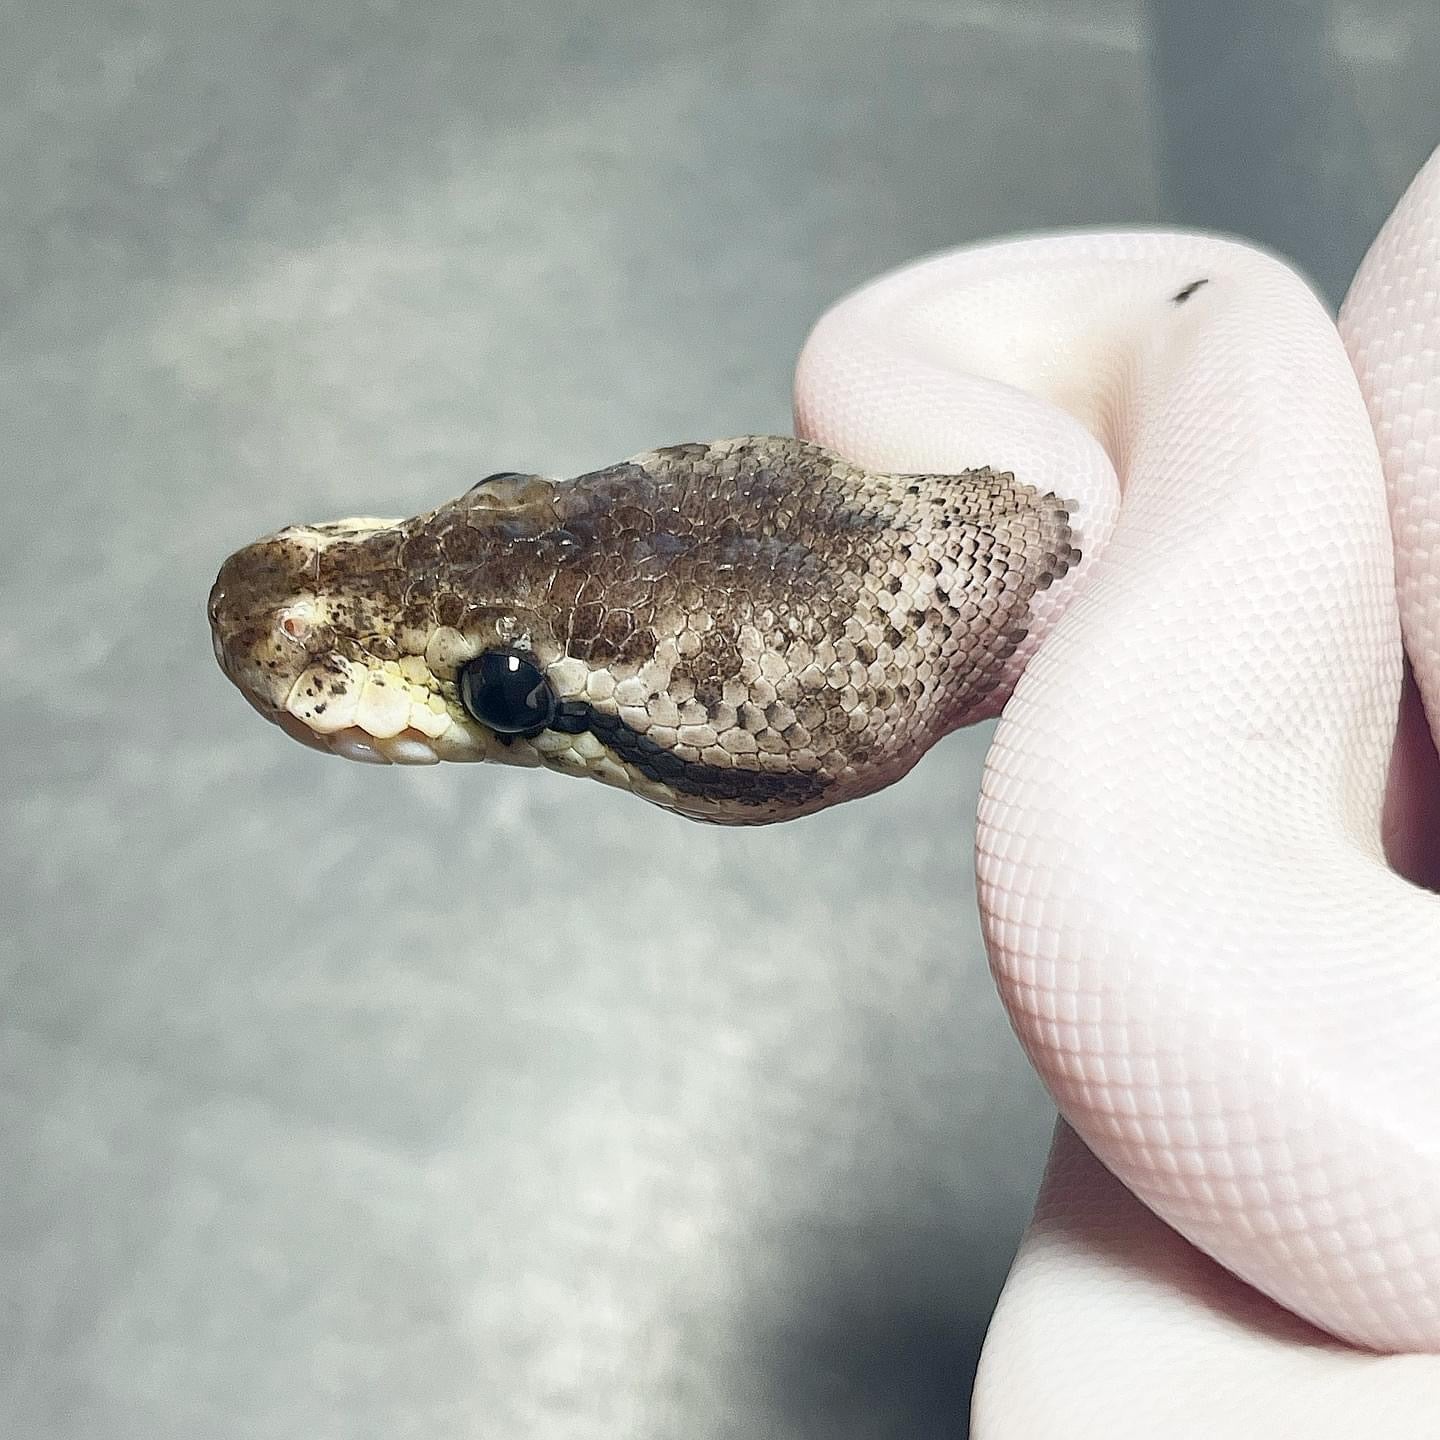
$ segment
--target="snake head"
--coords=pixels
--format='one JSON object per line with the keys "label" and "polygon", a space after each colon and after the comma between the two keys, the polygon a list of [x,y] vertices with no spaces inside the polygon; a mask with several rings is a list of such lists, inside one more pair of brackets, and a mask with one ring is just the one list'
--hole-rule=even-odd
{"label": "snake head", "polygon": [[492,476],[440,507],[405,521],[354,520],[285,529],[227,559],[210,596],[210,619],[220,665],[258,710],[304,743],[355,759],[409,763],[483,759],[597,778],[693,818],[738,825],[788,818],[876,789],[903,774],[941,733],[997,710],[1038,591],[1066,572],[1076,557],[1065,503],[991,469],[952,476],[874,475],[813,444],[781,436],[665,447],[564,482],[513,472]]}

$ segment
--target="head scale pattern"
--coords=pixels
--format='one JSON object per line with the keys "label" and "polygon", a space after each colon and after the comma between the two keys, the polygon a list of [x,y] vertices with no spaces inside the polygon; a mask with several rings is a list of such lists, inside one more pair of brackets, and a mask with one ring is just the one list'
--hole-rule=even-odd
{"label": "head scale pattern", "polygon": [[[982,468],[953,476],[873,474],[803,440],[752,436],[659,449],[565,482],[511,472],[491,477],[440,508],[401,522],[358,520],[285,530],[231,556],[212,590],[210,613],[220,663],[256,706],[306,742],[364,759],[490,759],[592,775],[694,817],[731,824],[783,819],[874,790],[900,777],[943,732],[992,712],[1037,597],[1080,558],[1067,504],[1004,473]],[[501,651],[536,669],[551,693],[535,714],[550,722],[533,734],[497,732],[466,709],[465,666]]]}

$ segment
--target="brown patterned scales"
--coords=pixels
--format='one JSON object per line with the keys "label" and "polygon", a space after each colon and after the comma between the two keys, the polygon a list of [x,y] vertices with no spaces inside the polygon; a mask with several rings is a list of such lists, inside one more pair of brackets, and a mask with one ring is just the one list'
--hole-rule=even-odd
{"label": "brown patterned scales", "polygon": [[209,600],[219,662],[257,708],[305,742],[354,758],[397,761],[496,760],[592,775],[698,819],[745,824],[788,818],[876,790],[903,775],[942,733],[998,711],[1041,592],[1080,559],[1067,503],[990,468],[943,476],[873,474],[820,447],[788,437],[751,437],[666,447],[566,482],[519,474],[494,475],[438,509],[398,523],[367,519],[288,529],[241,550],[224,563]]}

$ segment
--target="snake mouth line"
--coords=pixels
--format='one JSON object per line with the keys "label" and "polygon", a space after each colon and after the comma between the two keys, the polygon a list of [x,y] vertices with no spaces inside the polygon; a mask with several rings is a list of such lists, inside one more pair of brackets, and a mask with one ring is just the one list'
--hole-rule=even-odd
{"label": "snake mouth line", "polygon": [[310,748],[347,759],[374,764],[430,765],[439,763],[443,757],[431,738],[409,728],[391,737],[377,738],[355,724],[327,734],[317,733],[298,718],[285,712],[265,712],[285,733]]}
{"label": "snake mouth line", "polygon": [[330,735],[326,748],[342,758],[376,764],[430,765],[439,763],[441,757],[430,739],[416,731],[408,730],[383,740],[375,738],[355,725]]}

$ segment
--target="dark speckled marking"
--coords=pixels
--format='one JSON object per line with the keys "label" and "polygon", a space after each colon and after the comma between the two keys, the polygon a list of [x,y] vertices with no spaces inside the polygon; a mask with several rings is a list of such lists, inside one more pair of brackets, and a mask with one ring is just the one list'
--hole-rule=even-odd
{"label": "dark speckled marking", "polygon": [[591,710],[587,726],[612,752],[651,779],[666,784],[679,793],[746,806],[776,805],[799,806],[814,803],[823,793],[826,781],[819,773],[799,771],[776,774],[685,761],[645,735],[631,729],[619,717]]}

